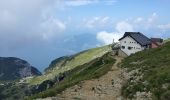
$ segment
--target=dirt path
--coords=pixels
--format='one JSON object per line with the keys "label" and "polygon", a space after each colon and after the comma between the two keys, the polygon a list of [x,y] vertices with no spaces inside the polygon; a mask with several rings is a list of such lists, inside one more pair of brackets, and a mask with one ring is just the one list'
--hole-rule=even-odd
{"label": "dirt path", "polygon": [[121,100],[121,87],[123,80],[122,82],[121,73],[121,69],[117,67],[118,63],[120,63],[122,59],[123,58],[117,57],[115,57],[116,61],[112,68],[112,70],[98,79],[87,80],[82,82],[79,84],[69,88],[62,92],[62,93],[56,96],[60,98],[59,100]]}

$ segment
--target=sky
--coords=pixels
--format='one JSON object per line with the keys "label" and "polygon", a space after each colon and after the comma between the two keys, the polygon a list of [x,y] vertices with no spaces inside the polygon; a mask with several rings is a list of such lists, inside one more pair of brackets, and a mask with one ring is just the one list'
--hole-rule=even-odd
{"label": "sky", "polygon": [[0,56],[5,57],[17,57],[28,61],[32,65],[42,71],[49,65],[51,61],[61,56],[74,54],[83,50],[84,50],[109,44],[113,42],[117,42],[120,37],[127,31],[131,31],[140,32],[144,34],[149,37],[160,37],[165,39],[170,37],[170,5],[169,7],[170,1],[168,0],[0,0]]}

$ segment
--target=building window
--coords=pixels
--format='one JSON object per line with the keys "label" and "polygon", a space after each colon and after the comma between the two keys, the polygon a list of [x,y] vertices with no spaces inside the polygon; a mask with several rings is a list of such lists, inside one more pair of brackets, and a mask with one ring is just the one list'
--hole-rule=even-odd
{"label": "building window", "polygon": [[125,49],[125,46],[122,46],[122,49]]}
{"label": "building window", "polygon": [[134,47],[128,47],[129,51],[130,50]]}

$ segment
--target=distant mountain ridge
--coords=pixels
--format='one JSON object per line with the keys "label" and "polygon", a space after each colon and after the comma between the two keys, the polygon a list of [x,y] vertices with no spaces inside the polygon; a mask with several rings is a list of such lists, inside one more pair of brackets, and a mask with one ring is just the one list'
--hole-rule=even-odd
{"label": "distant mountain ridge", "polygon": [[48,66],[45,70],[46,73],[48,73],[48,71],[54,68],[56,68],[54,67],[58,65],[59,66],[63,66],[66,62],[70,60],[72,58],[69,56],[62,56],[64,57],[60,57],[54,60],[50,63],[49,68]]}
{"label": "distant mountain ridge", "polygon": [[0,57],[0,81],[13,80],[22,78],[30,76],[34,76],[41,75],[41,72],[36,69],[36,68],[32,66],[26,61],[19,58],[13,57]]}
{"label": "distant mountain ridge", "polygon": [[57,68],[65,66],[67,62],[71,61],[72,60],[76,58],[74,57],[81,55],[83,53],[88,52],[88,50],[85,50],[83,51],[73,55],[68,56],[64,56],[57,58],[50,63],[49,67],[47,67],[44,71],[45,73],[49,73],[47,72],[53,69],[55,69],[55,67],[59,67]]}

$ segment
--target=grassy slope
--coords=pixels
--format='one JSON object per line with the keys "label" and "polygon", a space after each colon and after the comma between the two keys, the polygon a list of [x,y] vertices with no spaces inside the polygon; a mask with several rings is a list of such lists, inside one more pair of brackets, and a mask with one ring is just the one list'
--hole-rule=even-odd
{"label": "grassy slope", "polygon": [[170,38],[167,39],[163,41],[165,42],[165,43],[170,41]]}
{"label": "grassy slope", "polygon": [[15,84],[14,86],[14,83],[8,83],[8,84],[4,86],[0,86],[0,100],[24,100],[20,98],[22,98],[26,95],[27,87],[26,85],[17,85]]}
{"label": "grassy slope", "polygon": [[58,66],[57,66],[50,70],[47,71],[49,72],[41,76],[35,77],[33,79],[29,80],[29,83],[32,85],[38,84],[44,81],[49,79],[53,79],[54,77],[60,73],[62,73],[66,71],[70,70],[80,65],[82,65],[98,57],[100,57],[104,55],[106,53],[110,51],[111,51],[111,50],[110,46],[103,46],[105,47],[101,47],[88,50],[84,52],[77,54],[79,55],[74,56],[74,58],[69,61],[63,66],[62,67]]}
{"label": "grassy slope", "polygon": [[161,47],[156,49],[152,49],[137,53],[133,55],[128,57],[123,61],[121,66],[128,69],[130,71],[134,70],[139,69],[139,72],[135,73],[134,76],[143,76],[141,79],[136,82],[129,81],[134,79],[131,78],[128,82],[123,88],[123,95],[126,97],[132,98],[134,94],[138,91],[151,91],[152,94],[153,92],[153,98],[157,100],[161,100],[159,99],[166,100],[170,100],[170,42],[168,42],[163,46]]}
{"label": "grassy slope", "polygon": [[67,88],[72,86],[84,80],[92,79],[93,78],[97,78],[103,75],[109,71],[112,67],[113,63],[114,65],[115,60],[111,54],[112,53],[108,53],[99,58],[97,58],[89,62],[79,66],[75,68],[70,71],[69,72],[69,76],[67,77],[62,81],[54,86],[54,87],[49,89],[45,91],[35,95],[29,98],[29,99],[42,98],[54,96],[58,93],[59,93]]}

